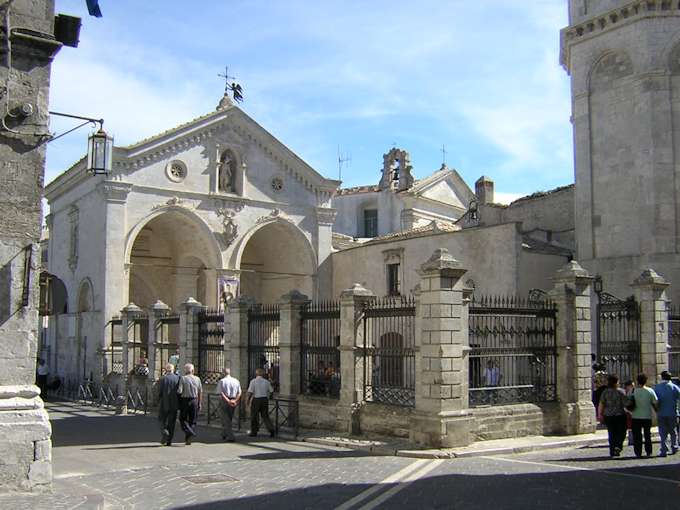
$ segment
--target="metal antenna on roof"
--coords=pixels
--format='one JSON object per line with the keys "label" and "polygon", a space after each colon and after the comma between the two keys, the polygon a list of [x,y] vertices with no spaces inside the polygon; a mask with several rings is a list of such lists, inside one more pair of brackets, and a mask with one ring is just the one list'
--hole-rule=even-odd
{"label": "metal antenna on roof", "polygon": [[340,149],[340,146],[338,146],[338,164],[339,176],[339,180],[342,180],[342,169],[344,164],[346,163],[350,163],[352,160],[351,155],[347,154],[343,154]]}
{"label": "metal antenna on roof", "polygon": [[441,149],[442,155],[442,166],[446,166],[446,156],[447,152],[445,148],[445,145],[443,144]]}

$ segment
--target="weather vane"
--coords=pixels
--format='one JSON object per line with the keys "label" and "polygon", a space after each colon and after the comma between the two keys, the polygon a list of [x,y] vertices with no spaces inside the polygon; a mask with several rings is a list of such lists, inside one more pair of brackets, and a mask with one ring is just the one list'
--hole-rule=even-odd
{"label": "weather vane", "polygon": [[446,156],[447,152],[444,144],[443,144],[441,149],[442,155],[442,166],[445,166],[446,164]]}
{"label": "weather vane", "polygon": [[[218,74],[218,76],[225,79],[225,95],[228,95],[228,92],[231,91],[233,98],[236,102],[243,102],[243,91],[241,85],[235,82],[236,78],[228,75],[228,66],[225,66],[225,74]],[[232,82],[230,83],[230,79]]]}

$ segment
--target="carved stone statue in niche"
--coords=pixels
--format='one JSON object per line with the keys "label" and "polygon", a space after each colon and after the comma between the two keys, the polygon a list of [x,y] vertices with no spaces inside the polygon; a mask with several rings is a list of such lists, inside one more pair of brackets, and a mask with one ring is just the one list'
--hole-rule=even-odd
{"label": "carved stone statue in niche", "polygon": [[218,165],[218,190],[224,192],[228,192],[232,193],[235,192],[235,185],[236,167],[237,163],[234,155],[230,150],[226,150],[221,153]]}

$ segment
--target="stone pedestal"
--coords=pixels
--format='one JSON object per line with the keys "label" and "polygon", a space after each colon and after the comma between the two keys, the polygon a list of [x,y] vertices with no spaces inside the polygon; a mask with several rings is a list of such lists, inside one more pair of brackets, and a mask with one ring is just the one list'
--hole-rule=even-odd
{"label": "stone pedestal", "polygon": [[632,284],[636,298],[640,306],[641,358],[641,369],[648,377],[651,383],[664,370],[668,370],[668,357],[667,353],[668,333],[667,291],[670,284],[652,269],[646,269]]}
{"label": "stone pedestal", "polygon": [[279,393],[282,398],[296,399],[300,392],[300,369],[301,357],[300,350],[301,346],[300,331],[300,313],[309,302],[309,298],[295,289],[280,298],[280,318],[279,341],[280,354],[279,375]]}
{"label": "stone pedestal", "polygon": [[593,277],[575,261],[571,261],[557,272],[554,278],[554,288],[548,294],[557,307],[557,392],[560,417],[559,432],[570,435],[594,432],[596,428],[596,416],[592,400],[591,377],[591,305],[590,300]]}
{"label": "stone pedestal", "polygon": [[363,382],[360,377],[363,372],[363,360],[357,360],[355,354],[356,347],[363,344],[363,331],[358,328],[359,318],[362,308],[367,301],[375,299],[375,295],[369,290],[356,283],[353,287],[345,290],[341,293],[340,308],[340,347],[341,387],[338,409],[336,429],[354,434],[360,434],[360,421],[359,416],[361,405],[363,401]]}
{"label": "stone pedestal", "polygon": [[428,261],[421,266],[419,273],[421,277],[419,297],[416,310],[416,353],[415,360],[416,380],[416,408],[411,417],[409,438],[413,442],[427,447],[437,448],[467,445],[472,441],[471,428],[472,419],[468,410],[468,381],[469,361],[467,301],[463,299],[464,286],[460,278],[468,271],[444,249],[437,249]]}

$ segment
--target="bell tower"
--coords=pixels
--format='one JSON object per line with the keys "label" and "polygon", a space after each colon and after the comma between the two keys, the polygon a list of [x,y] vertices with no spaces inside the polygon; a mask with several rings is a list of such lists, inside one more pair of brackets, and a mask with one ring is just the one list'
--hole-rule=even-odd
{"label": "bell tower", "polygon": [[628,285],[643,267],[653,267],[668,279],[680,284],[679,232],[680,212],[680,2],[673,0],[569,0],[569,26],[561,31],[561,63],[571,78],[572,115],[575,171],[575,213],[577,260],[591,271],[601,273],[612,291],[624,296],[630,293]]}

